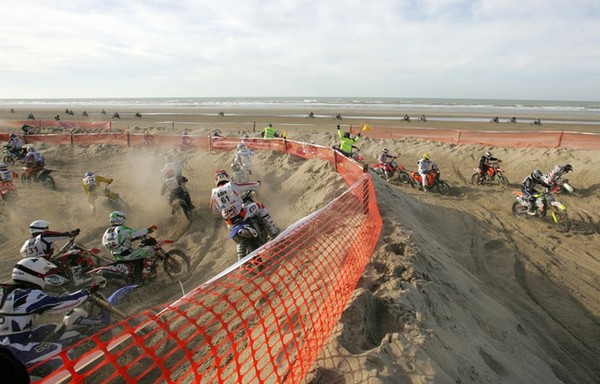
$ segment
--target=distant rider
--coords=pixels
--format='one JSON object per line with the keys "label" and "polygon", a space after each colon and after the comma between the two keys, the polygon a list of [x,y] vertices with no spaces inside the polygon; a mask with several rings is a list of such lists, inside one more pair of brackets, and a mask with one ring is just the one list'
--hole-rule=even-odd
{"label": "distant rider", "polygon": [[4,162],[0,163],[0,190],[9,189],[15,189],[12,179],[18,177],[18,175],[16,172],[9,170],[7,165]]}
{"label": "distant rider", "polygon": [[18,158],[25,156],[25,150],[23,147],[24,144],[22,140],[14,133],[10,133],[9,138],[9,139],[6,146],[7,150],[13,153],[18,156]]}
{"label": "distant rider", "polygon": [[390,167],[390,163],[387,159],[394,159],[398,157],[396,156],[389,155],[389,152],[387,148],[384,148],[378,158],[378,163],[384,171],[385,179],[389,180],[391,176],[388,171]]}
{"label": "distant rider", "polygon": [[78,306],[91,295],[99,290],[105,284],[93,284],[82,290],[60,296],[51,296],[44,292],[45,283],[44,276],[57,266],[43,258],[22,258],[12,270],[12,284],[0,284],[0,311],[2,319],[0,323],[0,344],[10,346],[12,352],[22,361],[26,361],[27,356],[40,354],[36,349],[47,335],[55,329],[55,325],[43,325],[35,327],[37,317],[43,313],[65,312]]}
{"label": "distant rider", "polygon": [[481,184],[487,172],[491,165],[491,162],[503,162],[497,158],[493,157],[491,152],[487,151],[486,151],[484,155],[480,158],[479,163],[480,176],[479,177],[478,183]]}
{"label": "distant rider", "polygon": [[45,159],[43,155],[35,150],[34,147],[29,146],[27,150],[27,153],[22,161],[25,165],[30,171],[31,173],[35,173],[41,170],[45,167]]}
{"label": "distant rider", "polygon": [[352,148],[356,148],[354,144],[360,140],[361,134],[362,133],[358,133],[354,138],[351,137],[350,132],[342,132],[340,125],[338,123],[337,128],[338,136],[340,140],[339,151],[347,157],[352,157]]}
{"label": "distant rider", "polygon": [[118,211],[113,211],[109,216],[109,222],[111,227],[106,230],[102,238],[102,243],[111,253],[117,262],[124,261],[136,261],[136,270],[142,269],[139,275],[143,281],[153,276],[152,267],[155,260],[153,247],[141,245],[135,249],[131,242],[136,240],[154,231],[157,227],[154,225],[139,230],[135,230],[124,225],[127,216],[122,212]]}
{"label": "distant rider", "polygon": [[230,181],[230,178],[226,171],[220,170],[215,173],[215,182],[217,187],[212,190],[211,195],[210,208],[213,213],[220,213],[225,220],[230,230],[236,222],[249,218],[258,218],[262,223],[272,239],[276,237],[280,231],[275,225],[272,218],[262,203],[244,203],[241,196],[245,192],[251,190],[257,190],[260,185],[260,181],[240,184]]}
{"label": "distant rider", "polygon": [[429,153],[424,153],[421,159],[417,162],[418,166],[418,172],[422,179],[422,185],[423,191],[427,191],[427,175],[438,166],[431,160]]}
{"label": "distant rider", "polygon": [[[98,175],[95,175],[93,172],[89,171],[84,174],[82,181],[83,189],[88,198],[88,202],[91,210],[94,214],[96,210],[95,202],[98,197],[98,190],[101,183],[105,183],[108,185],[112,183],[114,179]],[[110,199],[115,199],[119,198],[117,194],[107,190],[105,188],[102,194]]]}
{"label": "distant rider", "polygon": [[526,177],[523,181],[521,189],[523,193],[528,199],[528,215],[535,215],[535,201],[536,199],[535,194],[539,193],[535,188],[536,185],[541,185],[544,187],[549,188],[552,186],[544,181],[543,173],[539,169],[535,169],[531,174]]}
{"label": "distant rider", "polygon": [[560,177],[564,174],[573,171],[573,167],[569,164],[563,165],[557,164],[548,174],[546,177],[546,182],[551,185],[554,186],[557,182]]}
{"label": "distant rider", "polygon": [[171,214],[174,214],[176,206],[172,204],[175,199],[179,198],[185,201],[188,206],[192,209],[196,207],[191,203],[191,198],[188,192],[185,188],[185,183],[187,183],[188,179],[181,175],[177,175],[175,169],[167,169],[165,173],[165,179],[161,188],[161,196],[168,192],[167,197],[168,202],[172,208]]}
{"label": "distant rider", "polygon": [[233,161],[231,165],[233,172],[233,181],[237,183],[244,183],[249,181],[249,177],[252,173],[252,157],[254,153],[242,142],[237,145],[237,151]]}

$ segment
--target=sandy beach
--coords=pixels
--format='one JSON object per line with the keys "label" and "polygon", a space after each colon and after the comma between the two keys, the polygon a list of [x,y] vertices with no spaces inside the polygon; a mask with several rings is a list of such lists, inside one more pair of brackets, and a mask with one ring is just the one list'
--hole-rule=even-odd
{"label": "sandy beach", "polygon": [[[444,144],[414,139],[373,139],[366,133],[360,149],[370,164],[384,147],[398,156],[398,163],[414,170],[422,153],[429,152],[452,189],[449,197],[423,192],[373,175],[384,227],[379,242],[354,296],[306,382],[311,384],[342,383],[600,383],[600,201],[598,194],[600,171],[592,166],[600,157],[598,150],[510,148]],[[81,177],[88,169],[116,179],[111,187],[131,205],[130,226],[158,225],[161,236],[172,237],[193,256],[194,278],[188,282],[188,291],[235,262],[234,248],[220,219],[210,214],[207,207],[215,169],[228,168],[234,152],[197,153],[93,145],[86,147],[55,146],[37,145],[55,171],[58,191],[46,191],[36,184],[27,189],[19,184],[19,199],[13,204],[0,206],[0,238],[4,246],[0,255],[0,274],[6,282],[31,221],[42,218],[52,222],[52,230],[66,230],[78,227],[82,230],[81,242],[97,247],[107,223],[108,207],[103,207],[96,216],[91,215],[81,188]],[[285,129],[290,139],[330,146],[337,142],[336,124],[346,129],[366,123],[374,127],[414,127],[469,130],[566,131],[600,133],[600,125],[586,123],[529,125],[535,116],[518,116],[518,124],[504,122],[511,116],[500,116],[500,124],[459,121],[418,121],[420,111],[411,112],[411,123],[400,122],[398,114],[359,110],[319,111],[314,119],[297,110],[228,110],[220,117],[217,109],[197,111],[167,110],[118,110],[121,119],[111,119],[113,129],[141,132],[148,128],[154,134],[181,134],[185,128],[191,136],[204,136],[217,129],[225,136],[257,136],[269,122],[280,132]],[[258,151],[255,156],[256,178],[262,180],[261,197],[280,226],[287,226],[333,199],[343,186],[334,170],[324,165],[318,173],[297,174],[299,160],[292,156]],[[578,195],[556,197],[566,205],[574,226],[569,233],[558,233],[548,219],[517,219],[511,214],[512,193],[535,167],[546,173],[558,163],[571,163],[575,171],[568,176]],[[167,156],[177,157],[185,162],[184,174],[191,178],[188,186],[200,218],[188,226],[185,217],[173,216],[160,193],[159,171]],[[511,186],[472,185],[469,180],[478,159],[487,149],[501,159]],[[7,132],[1,121],[24,120],[30,112],[38,119],[51,119],[58,114],[65,121],[103,121],[116,112],[87,110],[89,117],[84,120],[80,110],[65,116],[64,110],[0,110],[0,131]],[[148,306],[175,299],[179,292],[153,292]],[[296,184],[285,182],[293,176]],[[558,120],[572,117],[554,116]]]}

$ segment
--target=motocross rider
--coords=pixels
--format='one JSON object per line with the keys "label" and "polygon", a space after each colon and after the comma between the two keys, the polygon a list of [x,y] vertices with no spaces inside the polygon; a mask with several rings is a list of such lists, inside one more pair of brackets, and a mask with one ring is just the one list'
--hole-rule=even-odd
{"label": "motocross rider", "polygon": [[429,153],[424,153],[421,159],[417,162],[418,166],[418,172],[422,179],[422,185],[423,191],[427,192],[427,174],[438,166],[431,160]]}
{"label": "motocross rider", "polygon": [[161,188],[161,196],[165,194],[168,191],[167,199],[172,208],[171,214],[174,214],[176,207],[177,206],[172,204],[174,199],[179,198],[185,201],[192,210],[196,207],[191,203],[191,198],[188,192],[184,186],[188,179],[181,175],[177,175],[173,169],[168,169],[165,173],[165,179]]}
{"label": "motocross rider", "polygon": [[343,134],[339,123],[337,126],[337,130],[340,141],[339,147],[339,151],[347,157],[352,157],[352,148],[357,148],[353,145],[360,140],[361,135],[360,131],[354,138],[351,139],[350,132],[344,132]]}
{"label": "motocross rider", "polygon": [[43,258],[34,257],[23,259],[17,262],[12,272],[13,284],[0,284],[0,316],[4,319],[0,323],[0,344],[9,345],[17,357],[23,361],[21,354],[25,355],[36,347],[43,337],[49,331],[47,326],[34,327],[36,318],[43,313],[65,312],[81,304],[89,296],[101,289],[106,282],[104,281],[90,285],[86,288],[59,297],[49,295],[44,292],[45,283],[44,276],[57,266]]}
{"label": "motocross rider", "polygon": [[152,267],[155,261],[153,247],[141,245],[136,248],[132,247],[131,241],[153,232],[157,227],[154,225],[139,230],[135,230],[124,225],[126,216],[123,212],[117,211],[112,211],[109,216],[109,222],[111,226],[105,232],[102,239],[102,243],[112,254],[117,262],[124,261],[136,261],[136,269],[139,270],[141,265],[141,279],[145,280],[153,276]]}
{"label": "motocross rider", "polygon": [[551,185],[554,186],[554,185],[561,176],[565,173],[567,173],[573,171],[573,167],[569,164],[563,165],[557,164],[548,174],[546,177],[546,182]]}
{"label": "motocross rider", "polygon": [[479,162],[480,176],[478,182],[478,184],[482,184],[485,176],[490,166],[490,162],[497,161],[497,162],[501,162],[502,161],[497,158],[493,157],[491,152],[487,151],[486,151],[484,155],[480,158]]}
{"label": "motocross rider", "polygon": [[45,165],[45,159],[43,155],[35,150],[31,145],[27,150],[27,154],[25,156],[22,161],[25,165],[30,171],[31,173],[35,173],[43,169]]}
{"label": "motocross rider", "polygon": [[[84,175],[82,182],[83,189],[88,198],[88,202],[93,214],[96,211],[95,202],[98,197],[98,191],[97,187],[102,183],[106,183],[108,185],[112,183],[113,179],[98,175],[96,175],[92,172],[88,171]],[[117,198],[117,195],[115,193],[105,190],[104,195],[111,199]]]}
{"label": "motocross rider", "polygon": [[19,157],[23,157],[25,154],[25,150],[23,147],[24,144],[22,140],[14,133],[10,133],[8,143],[7,141],[6,149],[15,154]]}
{"label": "motocross rider", "polygon": [[2,162],[1,164],[0,162],[0,190],[7,188],[12,188],[12,187],[13,181],[12,183],[13,178],[18,177],[18,175],[16,172],[8,170],[8,168],[6,164]]}
{"label": "motocross rider", "polygon": [[233,161],[231,165],[233,172],[233,178],[234,182],[239,183],[244,183],[249,181],[249,177],[252,173],[252,161],[251,157],[254,153],[249,149],[247,148],[246,144],[242,142],[237,145],[237,151]]}
{"label": "motocross rider", "polygon": [[230,178],[226,171],[220,170],[215,173],[215,182],[217,187],[212,189],[210,205],[211,212],[216,213],[220,213],[226,221],[227,225],[231,229],[236,222],[242,219],[257,217],[261,222],[267,231],[272,240],[279,234],[280,230],[275,225],[269,213],[262,203],[244,203],[241,196],[245,191],[256,190],[260,185],[260,181],[240,184],[230,181]]}
{"label": "motocross rider", "polygon": [[525,196],[528,197],[528,215],[536,215],[535,208],[535,194],[540,193],[534,188],[538,184],[548,188],[552,186],[544,181],[543,173],[539,169],[535,169],[531,174],[526,177],[523,181],[521,189]]}
{"label": "motocross rider", "polygon": [[389,155],[389,152],[387,148],[384,148],[378,158],[378,163],[384,171],[384,173],[386,181],[390,181],[389,180],[391,176],[388,171],[389,164],[388,159],[394,159],[398,157],[396,156]]}

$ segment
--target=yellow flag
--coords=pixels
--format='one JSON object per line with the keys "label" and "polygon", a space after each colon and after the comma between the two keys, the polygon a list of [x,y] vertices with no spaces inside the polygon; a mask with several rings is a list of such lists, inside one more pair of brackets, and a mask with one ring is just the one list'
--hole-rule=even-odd
{"label": "yellow flag", "polygon": [[361,125],[360,130],[363,131],[371,131],[373,128],[370,126],[364,123],[362,124]]}
{"label": "yellow flag", "polygon": [[285,129],[283,129],[282,133],[282,137],[285,138],[287,138],[287,133]]}

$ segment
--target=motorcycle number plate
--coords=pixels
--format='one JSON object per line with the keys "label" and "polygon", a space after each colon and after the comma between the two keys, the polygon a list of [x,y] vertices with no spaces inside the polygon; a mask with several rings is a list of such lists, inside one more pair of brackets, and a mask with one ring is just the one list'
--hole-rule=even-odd
{"label": "motorcycle number plate", "polygon": [[129,267],[125,264],[117,264],[116,267],[116,269],[120,272],[124,274],[128,274],[129,272]]}

